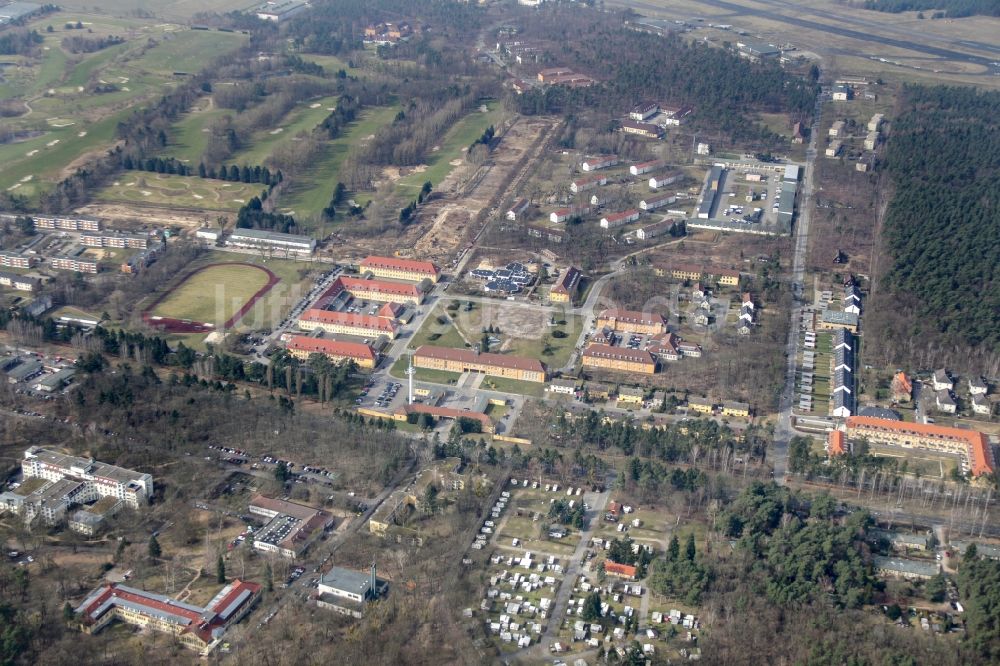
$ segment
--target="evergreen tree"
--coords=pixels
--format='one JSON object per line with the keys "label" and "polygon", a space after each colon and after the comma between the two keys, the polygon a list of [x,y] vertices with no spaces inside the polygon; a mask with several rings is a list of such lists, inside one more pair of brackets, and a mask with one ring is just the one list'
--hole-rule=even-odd
{"label": "evergreen tree", "polygon": [[695,559],[696,551],[695,538],[692,532],[688,537],[685,549],[685,556],[687,560],[692,561]]}
{"label": "evergreen tree", "polygon": [[161,556],[162,552],[161,547],[155,535],[151,535],[148,544],[148,554],[151,559],[157,559]]}
{"label": "evergreen tree", "polygon": [[226,571],[223,556],[219,553],[217,560],[217,582],[220,584],[224,584],[226,581]]}

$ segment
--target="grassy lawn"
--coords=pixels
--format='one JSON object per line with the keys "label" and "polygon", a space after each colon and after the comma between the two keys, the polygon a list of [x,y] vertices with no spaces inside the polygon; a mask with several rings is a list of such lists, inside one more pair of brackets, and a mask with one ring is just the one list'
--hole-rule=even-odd
{"label": "grassy lawn", "polygon": [[[240,320],[240,328],[273,328],[285,315],[294,303],[298,302],[306,293],[308,286],[304,283],[315,269],[312,264],[285,259],[264,259],[250,255],[240,255],[240,260],[266,267],[277,275],[281,280]],[[224,260],[233,261],[233,255],[226,253],[215,253]]]}
{"label": "grassy lawn", "polygon": [[481,385],[481,389],[507,393],[513,393],[541,398],[545,393],[546,383],[528,382],[500,377],[486,376]]}
{"label": "grassy lawn", "polygon": [[[445,371],[422,368],[415,368],[414,380],[419,381],[449,385],[455,384],[458,380],[460,376],[459,374]],[[408,359],[404,356],[396,360],[390,370],[390,374],[395,378],[404,380],[407,379],[406,371],[408,366]]]}
{"label": "grassy lawn", "polygon": [[187,114],[178,122],[174,126],[171,135],[173,141],[164,152],[166,156],[171,156],[183,162],[197,164],[206,149],[209,135],[208,128],[212,122],[230,113],[227,109],[214,108],[193,111]]}
{"label": "grassy lawn", "polygon": [[413,335],[408,343],[407,348],[414,349],[426,344],[453,348],[466,349],[466,344],[456,327],[449,318],[447,323],[443,324],[439,322],[439,317],[445,317],[444,311],[440,306],[436,306],[426,319],[421,327]]}
{"label": "grassy lawn", "polygon": [[209,267],[187,279],[171,292],[169,296],[155,308],[154,315],[212,323],[219,327],[244,305],[255,292],[267,283],[268,277],[264,271],[238,265],[221,265]]}
{"label": "grassy lawn", "polygon": [[456,123],[446,134],[437,151],[433,152],[427,161],[427,166],[425,170],[407,175],[395,183],[397,190],[415,197],[424,183],[428,181],[435,185],[441,182],[453,169],[451,162],[455,160],[463,160],[467,148],[475,141],[480,138],[485,130],[491,125],[497,126],[503,114],[502,106],[498,103],[494,102],[487,105],[488,111],[484,113],[477,109]]}
{"label": "grassy lawn", "polygon": [[89,312],[72,306],[63,306],[52,310],[49,314],[50,317],[57,319],[62,316],[85,318],[100,320],[101,318],[98,313]]}
{"label": "grassy lawn", "polygon": [[375,133],[377,129],[391,122],[399,110],[396,105],[388,107],[381,107],[365,110],[358,121],[351,125],[343,135],[328,143],[321,155],[317,158],[312,167],[296,178],[296,180],[282,196],[280,210],[284,212],[293,212],[300,223],[316,236],[323,237],[339,223],[325,223],[320,220],[320,212],[329,203],[341,165],[352,145]]}
{"label": "grassy lawn", "polygon": [[254,196],[259,195],[264,186],[259,184],[246,184],[187,176],[181,176],[139,171],[129,171],[122,174],[119,180],[101,190],[94,198],[98,200],[235,211]]}
{"label": "grassy lawn", "polygon": [[[39,133],[26,141],[0,146],[0,188],[24,196],[32,202],[61,176],[61,171],[80,157],[110,144],[117,124],[133,112],[131,106],[176,84],[175,71],[196,71],[245,40],[242,34],[192,31],[180,26],[135,19],[120,19],[97,15],[61,12],[40,18],[30,25],[45,37],[38,59],[21,59],[22,66],[0,89],[0,99],[22,98],[29,103],[31,111],[21,116],[5,120],[13,129]],[[63,51],[60,42],[79,31],[65,31],[62,24],[82,20],[88,36],[120,35],[128,42],[92,54],[72,55]],[[117,91],[94,93],[86,90],[92,82],[117,85]],[[44,32],[48,24],[56,29],[51,33]]]}
{"label": "grassy lawn", "polygon": [[288,113],[279,126],[256,132],[250,142],[250,147],[237,153],[228,162],[239,164],[248,164],[252,165],[263,164],[278,146],[295,140],[295,136],[301,132],[308,132],[315,128],[330,113],[329,109],[334,108],[338,98],[333,96],[302,102]]}

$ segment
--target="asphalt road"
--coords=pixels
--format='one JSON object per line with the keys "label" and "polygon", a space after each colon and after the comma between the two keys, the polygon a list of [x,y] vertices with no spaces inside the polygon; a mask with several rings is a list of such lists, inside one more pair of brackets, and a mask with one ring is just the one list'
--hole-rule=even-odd
{"label": "asphalt road", "polygon": [[804,286],[805,262],[808,246],[811,215],[811,201],[814,189],[814,165],[817,154],[817,141],[822,105],[828,93],[822,93],[817,99],[806,157],[799,211],[795,232],[792,268],[793,304],[791,310],[788,337],[785,350],[787,362],[785,384],[779,400],[779,417],[776,425],[774,441],[770,453],[775,479],[778,483],[783,483],[787,468],[788,444],[794,434],[791,424],[791,413],[795,398],[796,354],[798,343]]}

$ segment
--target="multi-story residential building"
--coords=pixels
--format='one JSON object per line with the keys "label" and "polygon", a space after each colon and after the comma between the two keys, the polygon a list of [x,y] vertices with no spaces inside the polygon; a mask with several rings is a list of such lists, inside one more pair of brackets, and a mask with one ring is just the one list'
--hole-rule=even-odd
{"label": "multi-story residential building", "polygon": [[559,302],[563,303],[570,302],[576,293],[582,276],[580,270],[573,266],[569,266],[560,276],[549,292],[549,300],[552,302]]}
{"label": "multi-story residential building", "polygon": [[638,122],[631,120],[625,120],[621,122],[621,128],[622,132],[639,136],[646,138],[660,138],[663,134],[663,130],[660,126],[650,123],[642,122]]}
{"label": "multi-story residential building", "polygon": [[601,228],[608,229],[612,229],[626,225],[636,221],[640,218],[642,211],[635,209],[629,209],[621,212],[608,214],[601,218],[600,223]]}
{"label": "multi-story residential building", "polygon": [[372,338],[384,335],[393,340],[398,334],[398,325],[394,319],[379,316],[345,312],[340,312],[311,308],[302,313],[298,320],[298,327],[305,332],[320,329],[328,333]]}
{"label": "multi-story residential building", "polygon": [[991,446],[983,433],[975,431],[929,424],[914,423],[861,416],[852,416],[846,419],[846,434],[848,438],[864,438],[871,442],[886,445],[943,452],[961,455],[967,459],[969,468],[974,477],[992,473],[996,467]]}
{"label": "multi-story residential building", "polygon": [[660,314],[618,309],[609,309],[601,312],[598,316],[596,326],[599,329],[606,327],[615,331],[625,331],[633,333],[649,335],[659,335],[666,332],[666,320]]}
{"label": "multi-story residential building", "polygon": [[328,302],[344,291],[348,292],[351,296],[364,300],[382,302],[411,303],[418,306],[424,300],[424,293],[418,284],[372,279],[366,279],[344,276],[337,278],[320,299],[323,303]]}
{"label": "multi-story residential building", "polygon": [[379,355],[370,345],[361,343],[315,338],[307,336],[295,335],[287,341],[286,346],[289,352],[295,357],[301,359],[307,359],[313,354],[322,354],[332,361],[337,363],[349,360],[354,362],[357,366],[370,369],[375,367]]}
{"label": "multi-story residential building", "polygon": [[54,269],[86,273],[98,273],[98,261],[96,260],[81,256],[59,256],[57,257],[52,257],[49,261],[50,266]]}
{"label": "multi-story residential building", "polygon": [[[413,281],[418,282],[427,279],[434,283],[439,282],[441,275],[440,269],[432,262],[390,257],[370,256],[360,262],[359,267],[362,272],[368,272],[377,277]],[[522,210],[527,207],[526,201]]]}
{"label": "multi-story residential building", "polygon": [[204,607],[198,606],[162,595],[116,583],[105,584],[93,591],[74,611],[81,620],[81,629],[90,635],[98,632],[115,620],[136,626],[174,635],[184,647],[207,653],[219,643],[227,628],[241,620],[260,599],[261,585],[236,579],[227,585]]}
{"label": "multi-story residential building", "polygon": [[9,268],[13,268],[28,269],[34,266],[38,262],[35,257],[14,252],[6,251],[0,251],[0,267]]}
{"label": "multi-story residential building", "polygon": [[666,166],[666,162],[662,160],[654,160],[652,161],[642,162],[630,166],[629,173],[634,176],[637,176],[652,172]]}
{"label": "multi-story residential building", "polygon": [[74,218],[37,214],[33,214],[29,217],[34,221],[35,229],[69,231],[99,231],[101,227],[101,221],[95,218],[85,217],[72,217]]}
{"label": "multi-story residential building", "polygon": [[583,366],[625,372],[643,374],[655,374],[657,367],[656,360],[648,351],[600,344],[590,344],[584,351],[582,357]]}
{"label": "multi-story residential building", "polygon": [[147,249],[149,242],[149,237],[145,235],[131,234],[112,232],[107,231],[105,232],[85,232],[80,235],[81,244],[88,247],[101,247]]}
{"label": "multi-story residential building", "polygon": [[585,159],[581,164],[581,170],[586,172],[591,171],[595,171],[600,169],[612,167],[618,164],[618,159],[614,156],[599,156]]}
{"label": "multi-story residential building", "polygon": [[67,516],[69,509],[75,505],[98,501],[105,505],[100,512],[116,511],[118,506],[125,505],[136,509],[146,504],[153,491],[152,476],[87,459],[67,455],[34,446],[25,451],[22,467],[24,483],[16,489],[0,493],[0,512],[7,511],[20,515],[29,523],[37,518],[47,525],[55,524]]}
{"label": "multi-story residential building", "polygon": [[713,414],[715,407],[713,402],[707,399],[696,397],[689,397],[687,402],[688,410],[704,414]]}
{"label": "multi-story residential building", "polygon": [[40,281],[35,278],[28,277],[15,273],[0,271],[0,286],[9,287],[17,290],[30,292],[37,291],[40,286]]}
{"label": "multi-story residential building", "polygon": [[546,369],[540,361],[531,358],[491,353],[480,353],[467,349],[456,349],[422,344],[416,351],[413,358],[414,367],[433,369],[459,373],[471,372],[532,382],[545,382],[547,377]]}
{"label": "multi-story residential building", "polygon": [[686,280],[694,282],[702,280],[714,281],[721,285],[728,286],[737,286],[739,282],[740,272],[735,270],[687,264],[673,264],[668,267],[654,267],[654,273],[658,276],[668,276],[678,280]]}
{"label": "multi-story residential building", "polygon": [[726,416],[742,417],[746,418],[750,416],[750,411],[749,404],[740,402],[730,401],[722,402],[722,414]]}

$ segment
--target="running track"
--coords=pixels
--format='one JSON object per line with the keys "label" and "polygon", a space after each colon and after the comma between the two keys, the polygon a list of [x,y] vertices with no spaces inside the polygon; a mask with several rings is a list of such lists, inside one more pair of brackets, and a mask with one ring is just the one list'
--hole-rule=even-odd
{"label": "running track", "polygon": [[148,325],[168,333],[204,333],[216,330],[214,324],[203,322],[195,322],[165,317],[154,319],[152,314],[156,307],[175,291],[179,287],[199,273],[210,268],[221,266],[247,266],[263,271],[268,275],[268,282],[247,300],[222,326],[222,331],[233,327],[256,303],[260,299],[270,291],[280,278],[267,268],[247,262],[216,262],[196,269],[190,272],[175,286],[162,294],[149,306],[142,313],[142,319]]}

